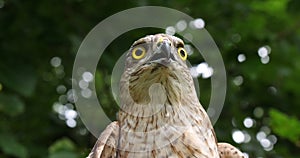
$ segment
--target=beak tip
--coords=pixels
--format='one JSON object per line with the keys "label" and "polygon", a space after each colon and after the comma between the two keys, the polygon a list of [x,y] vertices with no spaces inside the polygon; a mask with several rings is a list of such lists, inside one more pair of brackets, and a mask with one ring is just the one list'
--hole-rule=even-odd
{"label": "beak tip", "polygon": [[159,60],[170,60],[171,56],[171,48],[170,43],[166,41],[163,41],[157,44],[158,45],[155,52],[153,54],[150,60],[152,61]]}

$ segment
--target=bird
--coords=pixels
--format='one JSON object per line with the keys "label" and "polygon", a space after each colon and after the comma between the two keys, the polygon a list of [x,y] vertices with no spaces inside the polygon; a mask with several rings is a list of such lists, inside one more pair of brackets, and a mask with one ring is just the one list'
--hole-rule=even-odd
{"label": "bird", "polygon": [[99,137],[93,148],[87,158],[244,158],[244,154],[238,149],[227,143],[218,143],[213,127],[205,110],[200,103],[195,90],[194,82],[187,64],[188,53],[184,46],[184,41],[175,36],[161,33],[158,34],[148,35],[137,40],[130,47],[126,55],[124,71],[120,80],[120,108],[117,115],[117,120],[109,124]]}

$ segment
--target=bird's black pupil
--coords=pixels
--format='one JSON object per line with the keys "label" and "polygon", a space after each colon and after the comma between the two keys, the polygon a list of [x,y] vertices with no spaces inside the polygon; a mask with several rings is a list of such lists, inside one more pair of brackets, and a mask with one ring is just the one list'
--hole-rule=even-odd
{"label": "bird's black pupil", "polygon": [[180,53],[183,58],[185,55],[185,51],[184,50],[180,50]]}
{"label": "bird's black pupil", "polygon": [[136,56],[141,56],[143,52],[143,50],[139,49],[138,48],[135,52]]}

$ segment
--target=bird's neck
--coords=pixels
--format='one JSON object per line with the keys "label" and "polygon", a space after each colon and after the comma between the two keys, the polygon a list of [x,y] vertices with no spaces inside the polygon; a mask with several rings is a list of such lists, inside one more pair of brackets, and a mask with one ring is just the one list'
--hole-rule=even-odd
{"label": "bird's neck", "polygon": [[208,117],[205,111],[200,104],[196,94],[192,78],[188,72],[182,73],[181,71],[180,75],[176,75],[176,72],[171,74],[168,72],[154,76],[150,74],[142,75],[146,73],[143,73],[131,78],[125,73],[121,81],[120,96],[121,108],[118,114],[118,119],[120,127],[120,132],[119,147],[125,150],[132,151],[150,151],[168,145],[178,139],[185,132],[190,129],[195,129],[199,133],[204,135],[212,128]]}
{"label": "bird's neck", "polygon": [[[143,75],[139,75],[139,77],[133,78],[127,82],[122,83],[121,92],[121,108],[119,114],[119,122],[126,128],[130,128],[141,131],[141,132],[150,131],[161,126],[163,126],[167,123],[173,123],[185,125],[188,122],[179,122],[183,120],[175,118],[178,117],[183,118],[186,120],[200,120],[199,112],[201,114],[206,115],[204,110],[198,100],[195,90],[192,78],[188,75],[180,75],[164,73],[166,74],[156,75],[151,78],[149,74],[146,74],[147,78],[143,78]],[[199,117],[198,119],[192,118],[193,117]]]}

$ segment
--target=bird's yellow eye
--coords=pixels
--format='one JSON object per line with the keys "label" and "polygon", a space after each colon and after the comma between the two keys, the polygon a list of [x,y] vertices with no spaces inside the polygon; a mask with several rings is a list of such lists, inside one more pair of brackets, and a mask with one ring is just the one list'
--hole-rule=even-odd
{"label": "bird's yellow eye", "polygon": [[146,51],[144,47],[137,47],[133,49],[132,52],[132,56],[133,58],[138,60],[144,57],[146,52]]}
{"label": "bird's yellow eye", "polygon": [[180,48],[179,47],[177,51],[178,53],[178,54],[183,61],[185,61],[187,58],[187,53],[185,49],[181,47]]}

